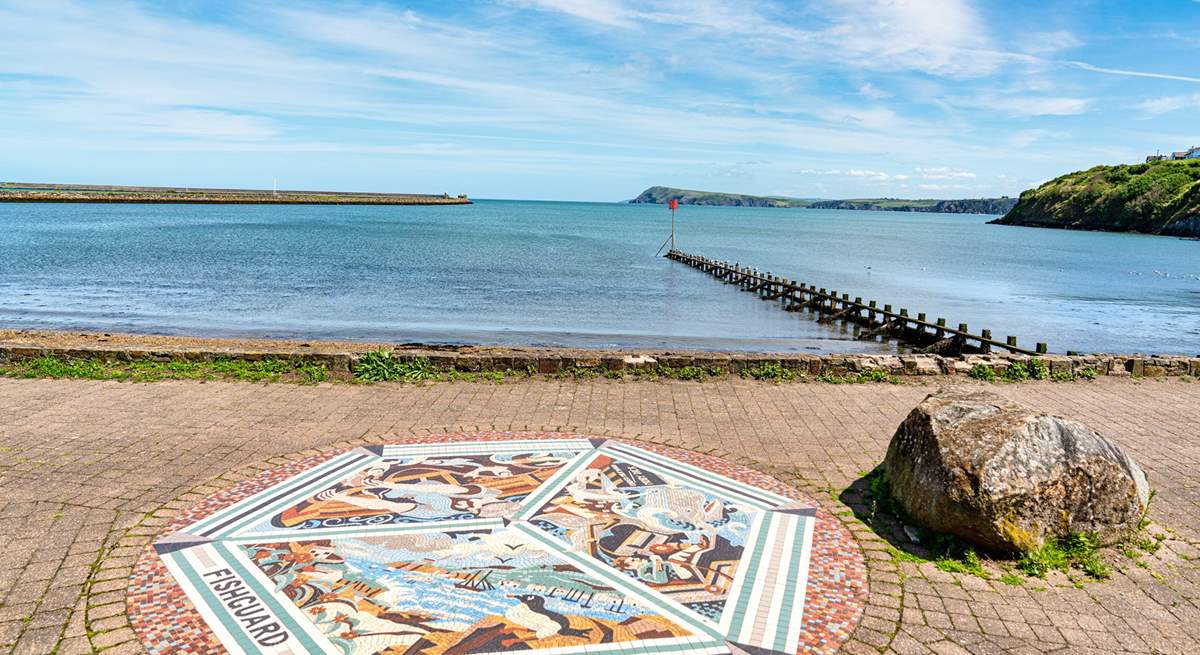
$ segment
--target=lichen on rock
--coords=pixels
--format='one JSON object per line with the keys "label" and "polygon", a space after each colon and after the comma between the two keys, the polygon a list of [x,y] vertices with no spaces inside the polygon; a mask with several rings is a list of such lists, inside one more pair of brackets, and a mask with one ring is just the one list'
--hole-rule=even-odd
{"label": "lichen on rock", "polygon": [[989,551],[1013,553],[1035,549],[1047,539],[1079,532],[1092,534],[1102,546],[1120,541],[1137,529],[1150,496],[1145,474],[1135,461],[1114,444],[1080,423],[1040,413],[987,391],[953,387],[930,395],[908,415],[891,440],[883,468],[896,502],[914,522],[931,530],[955,535]]}

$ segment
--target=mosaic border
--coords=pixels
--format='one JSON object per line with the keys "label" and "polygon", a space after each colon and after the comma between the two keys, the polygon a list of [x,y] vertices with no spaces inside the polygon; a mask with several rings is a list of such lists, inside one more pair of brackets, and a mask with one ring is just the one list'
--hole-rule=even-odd
{"label": "mosaic border", "polygon": [[[861,617],[866,599],[866,567],[862,552],[847,529],[837,519],[801,493],[767,474],[708,455],[683,449],[629,439],[605,437],[609,441],[628,445],[715,473],[817,508],[798,653],[834,653],[848,638]],[[182,652],[217,655],[226,651],[150,545],[145,548],[135,565],[127,589],[127,610],[131,625],[150,655]],[[263,472],[210,496],[176,516],[157,537],[156,541],[276,484],[353,449],[348,447],[311,456]],[[467,432],[389,440],[388,446],[525,439],[569,439],[590,438],[581,434],[548,432]]]}

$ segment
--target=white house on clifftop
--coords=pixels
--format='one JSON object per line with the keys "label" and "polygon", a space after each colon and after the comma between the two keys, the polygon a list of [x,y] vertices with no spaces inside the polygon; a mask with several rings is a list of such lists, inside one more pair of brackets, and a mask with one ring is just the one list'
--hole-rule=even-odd
{"label": "white house on clifftop", "polygon": [[1156,161],[1173,160],[1200,159],[1200,147],[1193,146],[1189,149],[1184,151],[1179,151],[1173,152],[1168,155],[1157,154],[1146,156],[1146,162],[1148,163]]}

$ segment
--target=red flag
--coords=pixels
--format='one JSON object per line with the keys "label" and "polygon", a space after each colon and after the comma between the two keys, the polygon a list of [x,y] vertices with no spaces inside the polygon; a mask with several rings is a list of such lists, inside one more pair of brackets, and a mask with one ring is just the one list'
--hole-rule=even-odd
{"label": "red flag", "polygon": [[670,199],[668,203],[670,210],[674,211],[678,208],[678,204],[679,204],[677,199]]}

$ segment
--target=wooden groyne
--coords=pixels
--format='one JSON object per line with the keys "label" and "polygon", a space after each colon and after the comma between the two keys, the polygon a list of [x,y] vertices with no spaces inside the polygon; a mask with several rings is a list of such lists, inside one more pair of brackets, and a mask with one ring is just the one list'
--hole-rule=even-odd
{"label": "wooden groyne", "polygon": [[842,322],[859,326],[858,339],[893,338],[910,345],[919,352],[942,354],[986,353],[998,349],[1020,354],[1035,355],[1047,353],[1047,344],[1038,342],[1033,350],[1020,347],[1015,336],[1007,336],[1004,342],[994,339],[990,330],[984,329],[977,334],[970,332],[968,324],[960,323],[954,328],[948,326],[946,319],[939,317],[930,322],[924,312],[912,317],[906,307],[895,311],[890,303],[879,306],[876,300],[864,301],[862,297],[850,298],[850,294],[811,285],[780,277],[735,263],[714,260],[672,249],[664,256],[709,274],[725,283],[738,286],[741,290],[755,293],[764,300],[780,302],[787,311],[810,311],[819,315],[822,323]]}

